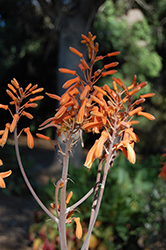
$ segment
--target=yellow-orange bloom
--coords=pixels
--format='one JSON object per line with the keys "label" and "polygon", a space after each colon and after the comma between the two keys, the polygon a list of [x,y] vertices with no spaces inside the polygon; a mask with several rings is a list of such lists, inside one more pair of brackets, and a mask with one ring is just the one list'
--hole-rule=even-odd
{"label": "yellow-orange bloom", "polygon": [[12,171],[10,169],[9,171],[3,172],[0,173],[0,188],[5,188],[6,186],[5,181],[4,183],[4,178],[5,178],[11,175]]}
{"label": "yellow-orange bloom", "polygon": [[83,100],[87,95],[88,92],[89,94],[90,88],[89,84],[88,86],[87,84],[80,96],[80,100]]}
{"label": "yellow-orange bloom", "polygon": [[34,146],[34,140],[32,135],[30,131],[30,128],[28,127],[24,129],[24,131],[27,135],[27,144],[30,149],[32,149]]}
{"label": "yellow-orange bloom", "polygon": [[127,157],[129,161],[133,164],[135,164],[136,160],[136,155],[134,150],[131,144],[127,143],[126,145],[127,151]]}
{"label": "yellow-orange bloom", "polygon": [[102,72],[101,75],[102,77],[106,77],[105,76],[114,74],[118,71],[116,70],[108,70],[110,71]]}
{"label": "yellow-orange bloom", "polygon": [[86,68],[84,69],[90,69],[89,66],[85,60],[86,59],[80,59],[81,64]]}
{"label": "yellow-orange bloom", "polygon": [[29,101],[32,102],[41,100],[45,97],[43,96],[36,96],[38,97],[30,98]]}
{"label": "yellow-orange bloom", "polygon": [[32,91],[32,94],[35,94],[43,91],[45,89],[43,88],[39,88],[37,89]]}
{"label": "yellow-orange bloom", "polygon": [[0,145],[3,147],[5,144],[7,140],[10,127],[10,125],[8,122],[5,126],[5,128],[2,138],[0,140]]}
{"label": "yellow-orange bloom", "polygon": [[140,98],[147,98],[152,97],[156,94],[154,93],[147,93],[149,94],[140,95]]}
{"label": "yellow-orange bloom", "polygon": [[91,168],[92,164],[95,159],[95,152],[97,147],[98,141],[97,139],[94,144],[90,150],[89,151],[87,155],[86,160],[84,164],[84,166],[86,166],[89,170]]}
{"label": "yellow-orange bloom", "polygon": [[143,107],[139,106],[141,107],[137,107],[137,108],[133,110],[128,113],[130,117],[131,116],[134,115],[143,110]]}
{"label": "yellow-orange bloom", "polygon": [[61,73],[65,73],[69,74],[76,75],[76,71],[67,69],[65,68],[59,68],[59,70]]}
{"label": "yellow-orange bloom", "polygon": [[62,98],[57,95],[49,93],[46,92],[47,95],[51,98],[55,99],[59,101],[62,100],[60,99]]}
{"label": "yellow-orange bloom", "polygon": [[26,103],[25,106],[25,108],[35,108],[39,105],[36,103]]}
{"label": "yellow-orange bloom", "polygon": [[80,57],[83,57],[83,54],[81,53],[76,49],[72,47],[69,47],[70,51],[74,53]]}
{"label": "yellow-orange bloom", "polygon": [[17,92],[15,88],[10,84],[8,84],[8,88],[10,88],[10,90],[14,91],[12,92],[16,94]]}
{"label": "yellow-orange bloom", "polygon": [[32,115],[28,112],[23,111],[22,114],[22,115],[27,117],[29,119],[33,119],[33,115]]}
{"label": "yellow-orange bloom", "polygon": [[100,120],[100,122],[96,121],[98,122],[89,122],[85,123],[82,127],[83,130],[87,130],[93,128],[97,126],[98,127],[102,127],[102,123],[103,124]]}
{"label": "yellow-orange bloom", "polygon": [[8,109],[8,105],[6,105],[0,104],[0,108],[7,110]]}
{"label": "yellow-orange bloom", "polygon": [[95,153],[95,157],[97,158],[101,157],[103,150],[104,143],[105,143],[108,138],[108,133],[104,130],[103,130],[97,144]]}
{"label": "yellow-orange bloom", "polygon": [[108,57],[119,55],[121,52],[119,51],[115,51],[117,52],[112,52],[107,54]]}
{"label": "yellow-orange bloom", "polygon": [[42,139],[49,141],[51,139],[49,137],[39,133],[37,133],[36,136]]}
{"label": "yellow-orange bloom", "polygon": [[71,190],[67,197],[66,202],[66,206],[68,204],[73,194],[73,192]]}
{"label": "yellow-orange bloom", "polygon": [[12,99],[14,101],[17,99],[10,90],[7,89],[6,91],[7,93]]}
{"label": "yellow-orange bloom", "polygon": [[74,83],[79,81],[79,77],[75,77],[75,78],[67,80],[63,85],[62,88],[66,89],[72,85]]}
{"label": "yellow-orange bloom", "polygon": [[81,124],[83,121],[85,110],[86,103],[88,99],[86,97],[82,102],[81,106],[79,110],[79,112],[77,118],[77,122],[76,120],[77,124]]}
{"label": "yellow-orange bloom", "polygon": [[15,87],[16,88],[18,89],[19,88],[19,84],[17,80],[16,80],[14,77],[12,81],[11,79],[11,82]]}
{"label": "yellow-orange bloom", "polygon": [[58,119],[63,116],[66,111],[67,111],[67,107],[63,106],[61,106],[55,115],[55,118]]}
{"label": "yellow-orange bloom", "polygon": [[120,62],[114,62],[104,65],[104,69],[108,69],[108,68],[117,66],[119,63]]}
{"label": "yellow-orange bloom", "polygon": [[140,117],[140,115],[145,117],[146,118],[150,120],[154,120],[156,118],[154,116],[149,113],[145,112],[138,112],[137,115],[139,115]]}
{"label": "yellow-orange bloom", "polygon": [[16,126],[19,119],[19,115],[17,114],[16,113],[13,117],[13,120],[10,127],[10,132],[12,133],[14,130]]}
{"label": "yellow-orange bloom", "polygon": [[74,218],[74,220],[76,224],[76,236],[79,240],[82,236],[82,227],[80,222],[80,218],[78,217],[76,218]]}

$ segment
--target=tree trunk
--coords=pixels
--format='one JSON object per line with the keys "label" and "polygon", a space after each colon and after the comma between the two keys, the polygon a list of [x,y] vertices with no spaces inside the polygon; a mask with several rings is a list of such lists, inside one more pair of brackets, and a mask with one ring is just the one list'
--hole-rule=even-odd
{"label": "tree trunk", "polygon": [[[49,16],[55,25],[56,35],[58,35],[59,47],[58,68],[66,68],[74,70],[81,76],[81,72],[78,67],[79,57],[71,52],[69,49],[70,46],[75,48],[84,54],[84,57],[87,58],[87,50],[86,46],[81,44],[80,41],[82,40],[81,33],[87,35],[89,30],[91,30],[94,18],[97,11],[101,4],[105,3],[105,0],[52,0],[52,6],[48,4],[45,0],[38,0],[42,7],[44,12]],[[81,143],[78,142],[77,147],[73,151],[73,156],[71,159],[75,167],[79,167],[83,165],[83,157],[82,152]],[[62,88],[63,83],[69,79],[73,77],[70,75],[57,72],[57,89],[58,95],[62,95],[64,91]]]}

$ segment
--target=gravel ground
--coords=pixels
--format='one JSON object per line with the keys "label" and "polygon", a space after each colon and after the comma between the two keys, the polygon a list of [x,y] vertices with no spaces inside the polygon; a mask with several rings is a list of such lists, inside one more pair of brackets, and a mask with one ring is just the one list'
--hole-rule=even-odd
{"label": "gravel ground", "polygon": [[29,227],[33,222],[33,213],[35,210],[35,206],[36,208],[35,202],[32,197],[28,196],[29,197],[12,197],[14,196],[7,197],[3,195],[0,195],[0,249],[3,250],[29,250],[31,249],[30,244],[30,242],[28,238],[28,233]]}

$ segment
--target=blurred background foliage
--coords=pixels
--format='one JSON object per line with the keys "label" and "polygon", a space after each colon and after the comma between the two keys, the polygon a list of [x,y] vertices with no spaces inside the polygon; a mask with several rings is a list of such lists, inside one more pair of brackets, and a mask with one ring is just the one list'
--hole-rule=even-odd
{"label": "blurred background foliage", "polygon": [[[142,249],[161,250],[166,248],[166,243],[165,239],[166,233],[166,198],[165,194],[166,184],[161,179],[157,178],[159,172],[161,156],[150,156],[147,160],[142,163],[130,164],[121,153],[115,161],[114,165],[111,169],[108,178],[99,214],[91,238],[89,249],[102,250],[130,250],[134,249],[137,250]],[[59,249],[59,237],[53,221],[47,220],[48,218],[42,211],[37,210],[34,217],[34,224],[30,227],[29,234],[34,249],[55,249]],[[72,189],[73,195],[69,204],[74,204],[88,192],[95,183],[98,160],[96,160],[91,170],[87,172],[87,169],[81,168],[76,171],[74,167],[70,166],[69,176],[73,178],[68,183],[68,194]],[[93,194],[81,205],[77,208],[73,216],[81,218],[81,222],[83,229],[83,240],[86,234],[91,210],[91,206],[93,199]],[[69,249],[74,250],[80,249],[81,243],[77,239],[75,235],[75,226],[73,222],[72,224],[67,225],[67,233]],[[50,181],[42,193],[42,198],[53,213],[56,212],[49,206],[54,200],[54,183]]]}
{"label": "blurred background foliage", "polygon": [[[119,157],[110,172],[99,217],[93,235],[94,249],[104,250],[109,249],[155,249],[166,249],[165,236],[166,207],[165,184],[158,176],[160,167],[161,154],[166,146],[165,136],[166,132],[166,90],[165,86],[166,74],[166,0],[160,0],[109,0],[97,1],[103,3],[96,13],[91,29],[92,33],[97,35],[97,40],[101,46],[99,54],[103,55],[118,50],[122,52],[118,57],[111,60],[120,62],[117,68],[118,72],[114,77],[120,77],[126,84],[130,85],[134,74],[138,76],[138,81],[148,81],[148,85],[143,89],[143,93],[153,92],[157,94],[145,103],[146,111],[151,113],[157,118],[152,122],[140,117],[140,124],[136,126],[136,132],[141,141],[135,146],[138,157],[136,165],[129,164],[123,155]],[[70,19],[82,0],[55,1],[35,0],[0,0],[0,84],[1,88],[0,97],[0,103],[7,104],[10,99],[4,94],[7,85],[14,76],[24,88],[30,82],[45,88],[45,92],[58,93],[57,69],[59,64],[59,57],[60,39],[61,30],[57,25],[61,17],[59,13],[65,13]],[[39,247],[45,240],[45,245],[51,242],[58,245],[55,226],[45,220],[45,217],[40,211],[35,218],[37,223],[30,230],[30,238]],[[72,202],[76,201],[84,193],[89,189],[94,181],[94,168],[87,173],[86,169],[71,170],[70,175],[77,185],[69,184],[74,193]],[[2,160],[8,159],[7,166],[12,165],[15,172],[11,182],[7,180],[9,188],[8,194],[17,194],[24,193],[24,183],[18,177],[12,150],[5,146],[3,150]],[[35,133],[40,123],[54,114],[56,103],[46,96],[34,113],[35,118],[31,124],[31,129]],[[79,208],[85,234],[90,210],[90,199]],[[51,3],[55,8],[56,2],[60,3],[61,9],[56,9],[55,20],[51,19],[46,9],[51,5],[43,7],[42,3]],[[46,188],[43,195],[48,203],[53,202],[54,186],[51,181]],[[76,242],[74,226],[70,225],[68,233],[72,250],[72,243],[80,245]],[[1,114],[0,127],[3,128],[6,121],[10,121],[10,115],[0,110]],[[85,137],[85,145],[88,149],[92,139],[91,135]],[[111,85],[111,77],[103,79],[99,84],[106,84]],[[110,62],[110,58],[105,60],[104,64]],[[28,166],[34,165],[27,161]],[[81,34],[79,34],[79,42],[81,41]],[[101,62],[96,67],[102,67]],[[71,46],[70,39],[67,47]],[[30,125],[25,119],[26,126]],[[16,188],[15,182],[20,183]],[[29,173],[31,178],[31,172],[27,166]],[[65,59],[70,61],[70,57]],[[22,126],[25,126],[24,120]]]}

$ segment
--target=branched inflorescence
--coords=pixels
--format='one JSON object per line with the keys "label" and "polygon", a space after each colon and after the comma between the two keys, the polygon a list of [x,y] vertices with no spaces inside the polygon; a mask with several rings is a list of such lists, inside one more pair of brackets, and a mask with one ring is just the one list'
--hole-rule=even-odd
{"label": "branched inflorescence", "polygon": [[[94,197],[88,231],[86,238],[81,249],[84,250],[88,249],[90,237],[92,231],[98,214],[105,186],[107,175],[119,150],[121,150],[127,159],[134,164],[136,160],[136,155],[134,150],[134,146],[139,140],[133,129],[133,125],[137,124],[138,120],[134,116],[142,116],[150,120],[154,120],[155,116],[143,111],[144,107],[141,105],[145,102],[146,98],[153,97],[154,93],[139,95],[139,91],[148,84],[145,82],[138,83],[134,75],[131,85],[126,86],[121,79],[112,77],[112,88],[106,85],[100,87],[97,84],[100,78],[113,75],[117,72],[114,68],[118,65],[118,62],[113,62],[104,65],[102,69],[94,70],[94,64],[106,58],[119,55],[119,51],[109,53],[105,56],[97,55],[100,46],[95,41],[96,37],[89,32],[88,36],[82,35],[83,40],[81,42],[88,47],[88,63],[84,58],[83,54],[73,47],[69,48],[71,52],[77,55],[80,59],[79,67],[82,72],[82,78],[75,70],[63,68],[58,69],[62,73],[73,76],[62,85],[66,92],[61,96],[49,93],[45,94],[59,102],[59,107],[53,117],[49,118],[41,124],[39,130],[42,130],[51,127],[55,127],[57,131],[57,141],[56,141],[63,156],[62,171],[62,178],[57,182],[55,190],[55,202],[50,205],[55,209],[56,215],[55,217],[42,203],[32,188],[24,172],[19,153],[17,139],[23,130],[27,135],[27,144],[32,149],[34,145],[34,141],[29,127],[25,128],[17,135],[17,124],[22,115],[30,119],[34,118],[31,114],[25,110],[28,108],[34,108],[37,106],[36,101],[40,100],[44,97],[40,95],[35,97],[31,96],[39,93],[44,89],[34,85],[30,84],[23,90],[14,78],[8,86],[7,93],[12,99],[10,104],[16,106],[14,115],[8,105],[0,104],[0,108],[7,110],[11,113],[12,119],[11,124],[7,123],[5,129],[0,132],[1,135],[0,144],[3,147],[6,143],[9,132],[14,132],[15,137],[16,153],[20,168],[26,183],[36,200],[46,213],[58,224],[61,246],[63,250],[67,249],[65,225],[72,222],[73,219],[76,224],[76,236],[81,239],[82,233],[82,229],[79,217],[73,217],[76,207],[86,200],[94,192]],[[68,176],[69,155],[73,146],[77,143],[80,137],[83,146],[82,137],[83,130],[86,133],[90,133],[98,134],[98,138],[88,153],[84,164],[89,170],[95,159],[99,159],[98,171],[96,175],[96,183],[92,189],[73,205],[68,207],[67,206],[72,195],[71,191],[67,197],[66,191]],[[11,170],[0,174],[0,187],[6,187],[3,178],[10,176]],[[37,132],[38,137],[49,141],[54,145],[49,137]],[[66,144],[65,151],[61,150],[59,139]],[[60,204],[58,203],[59,191],[60,193]],[[136,100],[136,93],[138,97]]]}
{"label": "branched inflorescence", "polygon": [[112,135],[114,130],[115,137],[120,139],[118,141],[114,146],[113,150],[122,150],[124,154],[129,160],[130,162],[135,163],[136,158],[134,150],[134,142],[138,142],[138,137],[133,131],[132,125],[139,122],[133,119],[135,115],[143,116],[151,120],[156,119],[150,114],[143,111],[143,107],[139,105],[145,102],[146,98],[154,96],[154,93],[145,94],[140,96],[137,100],[133,102],[136,93],[146,86],[147,82],[137,83],[135,75],[133,78],[132,84],[128,87],[118,78],[113,77],[113,90],[107,85],[100,87],[96,85],[96,84],[100,78],[117,73],[112,67],[118,66],[118,62],[114,62],[104,65],[103,69],[97,69],[94,73],[94,65],[97,61],[102,60],[106,57],[116,56],[121,53],[118,51],[109,53],[105,56],[97,56],[99,48],[98,42],[94,43],[95,37],[89,32],[88,36],[82,35],[83,40],[81,42],[87,45],[88,49],[88,56],[90,61],[89,65],[83,56],[79,51],[72,47],[70,47],[71,52],[75,53],[80,59],[79,67],[83,73],[84,79],[79,76],[76,71],[63,68],[59,68],[59,72],[73,75],[74,77],[64,83],[63,88],[67,90],[61,97],[53,94],[47,93],[48,96],[59,101],[59,107],[54,117],[51,117],[41,124],[41,129],[49,127],[56,127],[58,136],[64,136],[67,140],[69,132],[72,136],[74,141],[75,136],[79,131],[80,135],[82,131],[100,134],[100,136],[88,153],[85,164],[89,169],[96,158],[106,157],[107,155],[109,145],[113,140]]}
{"label": "branched inflorescence", "polygon": [[[97,157],[101,163],[105,160],[104,174],[103,178],[97,177],[95,189],[94,202],[92,208],[96,206],[96,212],[92,211],[88,234],[91,233],[98,211],[101,202],[102,192],[102,188],[99,194],[99,188],[98,184],[101,183],[103,188],[105,184],[107,174],[110,167],[113,163],[115,157],[118,151],[121,150],[129,161],[134,164],[136,160],[136,155],[134,149],[134,143],[140,141],[134,132],[132,126],[138,123],[138,121],[134,119],[135,115],[147,117],[147,119],[154,120],[154,116],[143,111],[143,107],[141,104],[145,102],[146,98],[154,96],[154,93],[149,93],[144,95],[140,95],[136,101],[134,96],[148,83],[144,82],[139,84],[136,80],[136,76],[134,76],[131,85],[127,87],[119,78],[112,77],[112,89],[107,84],[101,87],[97,86],[98,80],[101,78],[115,74],[117,71],[112,68],[118,65],[118,62],[113,62],[104,65],[103,69],[98,69],[94,71],[94,64],[97,62],[102,60],[106,57],[110,57],[120,55],[119,51],[113,52],[103,56],[98,56],[99,45],[95,40],[96,36],[93,36],[89,31],[88,36],[82,35],[83,40],[81,42],[88,47],[88,56],[89,64],[85,59],[82,53],[72,47],[69,48],[71,52],[80,57],[80,62],[78,65],[82,72],[83,77],[80,77],[75,70],[63,68],[58,69],[62,73],[72,75],[72,78],[66,81],[62,87],[67,91],[61,96],[53,94],[45,93],[50,97],[58,101],[60,106],[54,116],[43,122],[40,126],[40,130],[50,127],[55,127],[57,130],[57,138],[61,138],[62,141],[67,143],[71,137],[71,148],[77,141],[79,137],[82,138],[82,131],[87,133],[91,132],[99,135],[99,139],[97,139],[87,155],[85,165],[89,170]],[[65,209],[66,213],[66,224],[68,221],[68,215],[75,210],[71,209],[77,207],[73,205],[72,208]],[[41,134],[37,134],[38,137],[48,140],[50,139]],[[55,206],[58,215],[58,205],[55,201]],[[64,153],[58,143],[61,152],[65,157],[65,151]],[[58,185],[56,188],[56,192],[58,192]],[[89,239],[87,238],[85,245],[86,245]],[[101,164],[99,164],[100,169],[102,164]],[[81,201],[85,200],[83,197]]]}
{"label": "branched inflorescence", "polygon": [[[21,117],[21,116],[25,116],[29,119],[33,119],[33,117],[29,112],[25,111],[28,108],[36,108],[38,104],[34,102],[43,99],[43,96],[33,96],[43,91],[43,88],[38,88],[38,85],[36,85],[32,86],[31,82],[23,91],[23,88],[19,86],[19,84],[15,78],[11,80],[11,84],[8,84],[8,88],[6,91],[9,96],[12,100],[10,103],[10,105],[14,105],[15,109],[14,114],[9,107],[9,105],[7,105],[0,104],[0,108],[9,111],[12,117],[12,122],[10,123],[6,123],[5,128],[4,130],[1,130],[0,135],[1,133],[0,146],[3,147],[6,143],[8,138],[8,134],[14,132],[17,127],[17,124]],[[29,127],[22,129],[17,137],[19,137],[23,131],[26,133],[27,137],[27,143],[28,147],[32,149],[34,146],[34,140],[30,131]],[[11,170],[3,173],[0,173],[0,187],[5,188],[5,184],[3,180],[3,178],[7,177],[11,174]]]}

